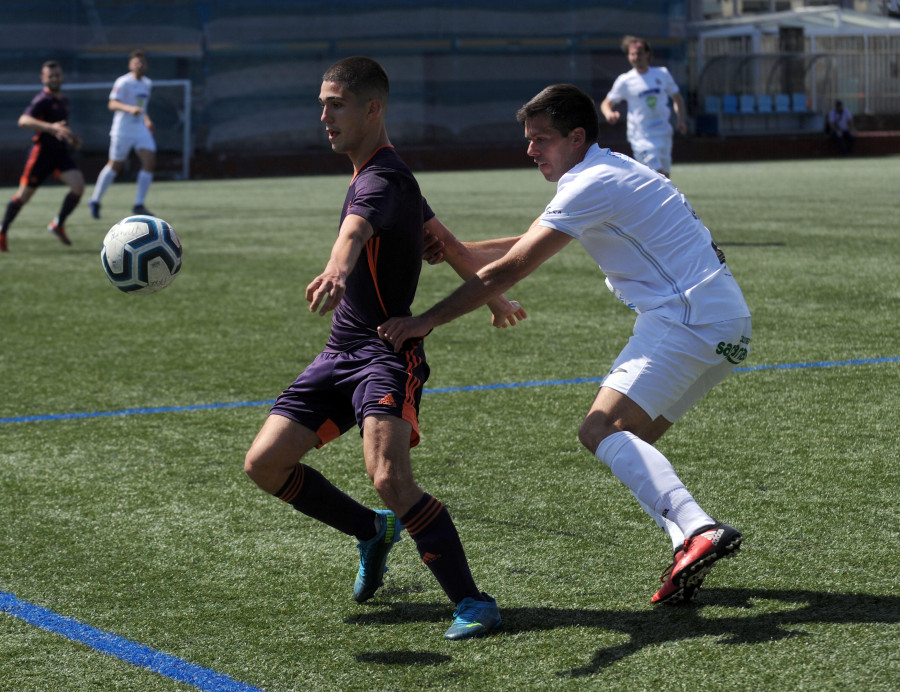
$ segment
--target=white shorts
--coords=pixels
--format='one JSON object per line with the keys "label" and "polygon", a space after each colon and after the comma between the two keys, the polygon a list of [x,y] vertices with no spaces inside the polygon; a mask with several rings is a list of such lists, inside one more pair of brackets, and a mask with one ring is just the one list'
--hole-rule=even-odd
{"label": "white shorts", "polygon": [[670,137],[668,140],[659,143],[654,147],[643,147],[639,149],[632,146],[634,157],[639,162],[656,171],[666,172],[667,173],[671,171],[672,157],[672,141]]}
{"label": "white shorts", "polygon": [[132,132],[115,134],[111,135],[109,151],[109,159],[115,161],[124,161],[128,156],[132,149],[138,150],[143,149],[155,152],[156,146],[154,138],[148,129],[141,128]]}
{"label": "white shorts", "polygon": [[628,396],[653,419],[662,416],[672,424],[679,419],[716,385],[727,377],[750,353],[751,323],[750,317],[703,325],[686,325],[671,319],[655,315],[651,312],[638,315],[633,334],[601,384]]}

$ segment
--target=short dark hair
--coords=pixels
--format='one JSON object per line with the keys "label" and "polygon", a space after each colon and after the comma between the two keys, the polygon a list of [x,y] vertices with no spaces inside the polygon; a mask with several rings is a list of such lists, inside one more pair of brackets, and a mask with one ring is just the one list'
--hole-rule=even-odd
{"label": "short dark hair", "polygon": [[42,69],[46,68],[47,69],[51,69],[60,68],[61,66],[59,62],[55,60],[48,60],[42,64]]}
{"label": "short dark hair", "polygon": [[138,57],[146,59],[146,53],[141,49],[134,49],[129,55],[129,61],[134,58]]}
{"label": "short dark hair", "polygon": [[560,132],[564,138],[573,130],[580,127],[584,129],[588,143],[596,142],[599,135],[599,120],[593,99],[583,90],[571,84],[555,84],[545,88],[519,109],[516,116],[519,124],[524,125],[526,120],[544,114],[550,117],[552,127]]}
{"label": "short dark hair", "polygon": [[353,56],[341,60],[335,63],[326,70],[322,77],[322,82],[334,82],[342,85],[364,102],[377,99],[386,105],[390,90],[389,80],[386,72],[380,64],[371,58],[360,56]]}
{"label": "short dark hair", "polygon": [[629,49],[632,44],[638,43],[642,44],[645,50],[648,54],[652,54],[652,49],[649,41],[641,37],[631,35],[627,35],[622,38],[621,48],[623,52],[627,54]]}

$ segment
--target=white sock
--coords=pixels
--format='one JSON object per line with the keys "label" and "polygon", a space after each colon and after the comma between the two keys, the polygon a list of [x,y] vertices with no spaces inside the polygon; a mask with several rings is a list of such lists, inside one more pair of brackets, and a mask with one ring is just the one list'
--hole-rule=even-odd
{"label": "white sock", "polygon": [[90,199],[94,202],[99,202],[105,192],[117,175],[116,171],[107,163],[101,171],[96,182],[93,193]]}
{"label": "white sock", "polygon": [[135,206],[142,206],[150,186],[153,180],[154,175],[141,169],[137,176],[137,191],[135,201]]}
{"label": "white sock", "polygon": [[695,501],[676,474],[670,462],[654,447],[630,432],[617,432],[605,438],[597,448],[595,456],[607,465],[615,476],[627,486],[643,506],[651,508],[650,515],[655,518],[657,514],[664,521],[672,522],[684,536],[691,536],[700,529],[715,522]]}
{"label": "white sock", "polygon": [[632,493],[644,510],[657,524],[662,529],[667,533],[671,540],[674,552],[683,547],[685,536],[679,527],[673,522],[668,519],[663,517],[635,495],[632,490]]}

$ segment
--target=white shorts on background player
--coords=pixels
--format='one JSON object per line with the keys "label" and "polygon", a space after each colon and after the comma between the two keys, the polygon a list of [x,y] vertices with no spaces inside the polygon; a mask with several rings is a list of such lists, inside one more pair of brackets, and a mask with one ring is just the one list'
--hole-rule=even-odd
{"label": "white shorts on background player", "polygon": [[109,158],[114,161],[124,161],[128,156],[132,148],[136,151],[142,149],[156,152],[156,144],[153,136],[145,126],[142,129],[131,131],[125,134],[111,134],[109,153]]}
{"label": "white shorts on background player", "polygon": [[639,150],[635,149],[635,145],[632,143],[632,149],[636,160],[655,171],[671,171],[672,163],[672,136],[656,138],[655,146]]}
{"label": "white shorts on background player", "polygon": [[557,193],[538,220],[540,224],[576,237],[607,277],[607,287],[625,304],[638,313],[633,335],[602,384],[628,395],[653,418],[663,415],[673,423],[748,355],[750,336],[750,313],[739,287],[714,246],[710,232],[672,182],[630,158],[591,145],[583,160],[559,179]]}

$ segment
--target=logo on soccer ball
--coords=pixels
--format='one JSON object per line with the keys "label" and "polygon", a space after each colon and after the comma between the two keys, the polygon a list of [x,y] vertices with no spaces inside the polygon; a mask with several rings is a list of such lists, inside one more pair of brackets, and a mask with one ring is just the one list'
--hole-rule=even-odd
{"label": "logo on soccer ball", "polygon": [[181,269],[182,261],[182,245],[173,228],[165,221],[155,217],[143,215],[126,217],[113,226],[106,235],[101,252],[102,266],[110,282],[123,292],[144,294],[157,292],[172,283]]}

